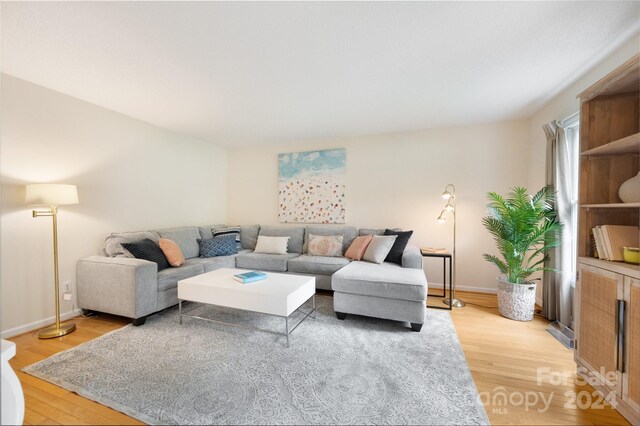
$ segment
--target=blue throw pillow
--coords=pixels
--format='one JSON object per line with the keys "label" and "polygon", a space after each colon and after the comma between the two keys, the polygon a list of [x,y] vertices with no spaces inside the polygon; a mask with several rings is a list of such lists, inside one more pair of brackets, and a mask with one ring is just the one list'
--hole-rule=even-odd
{"label": "blue throw pillow", "polygon": [[200,252],[200,257],[210,257],[234,255],[238,253],[236,242],[236,236],[233,234],[219,235],[211,239],[199,240]]}

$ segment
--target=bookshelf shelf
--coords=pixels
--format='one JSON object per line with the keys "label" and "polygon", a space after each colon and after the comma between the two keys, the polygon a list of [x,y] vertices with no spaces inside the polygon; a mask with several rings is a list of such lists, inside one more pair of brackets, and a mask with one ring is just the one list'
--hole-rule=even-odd
{"label": "bookshelf shelf", "polygon": [[631,135],[606,144],[585,151],[580,154],[584,156],[601,155],[612,155],[633,153],[640,154],[640,132]]}
{"label": "bookshelf shelf", "polygon": [[578,262],[596,267],[625,275],[632,276],[640,280],[640,266],[626,263],[622,262],[618,262],[608,261],[591,257],[579,257]]}

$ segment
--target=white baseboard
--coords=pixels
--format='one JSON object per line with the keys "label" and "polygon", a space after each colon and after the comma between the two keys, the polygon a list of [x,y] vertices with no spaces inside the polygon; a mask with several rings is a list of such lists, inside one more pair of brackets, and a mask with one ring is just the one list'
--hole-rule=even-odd
{"label": "white baseboard", "polygon": [[497,294],[497,288],[476,287],[472,286],[466,286],[456,285],[456,290],[467,291],[473,292],[484,293]]}
{"label": "white baseboard", "polygon": [[[6,339],[35,330],[36,330],[55,323],[55,316],[47,318],[27,324],[12,328],[1,332],[1,338]],[[60,315],[61,320],[66,320],[79,315],[82,312],[78,309],[71,311],[67,312]]]}

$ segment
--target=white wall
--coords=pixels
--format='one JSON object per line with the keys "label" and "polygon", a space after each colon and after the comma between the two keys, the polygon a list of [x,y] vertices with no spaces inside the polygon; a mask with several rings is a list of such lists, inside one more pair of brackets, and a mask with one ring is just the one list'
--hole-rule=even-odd
{"label": "white wall", "polygon": [[[2,332],[22,330],[22,326],[52,317],[54,310],[51,219],[46,217],[32,219],[30,207],[24,205],[24,184],[31,182],[69,183],[78,185],[79,205],[60,206],[59,223],[60,281],[72,281],[75,290],[75,265],[78,258],[97,253],[104,239],[110,232],[142,230],[183,225],[199,225],[226,222],[227,177],[226,151],[211,144],[185,137],[117,113],[3,74],[1,99],[0,164],[2,179],[2,202],[0,259],[1,265]],[[71,311],[72,303],[62,301],[61,312]]]}
{"label": "white wall", "polygon": [[[545,161],[546,157],[546,139],[542,126],[547,123],[554,120],[562,120],[579,111],[580,104],[576,96],[632,57],[640,52],[640,35],[636,35],[622,46],[589,71],[575,83],[552,99],[531,117],[529,133],[529,164],[528,183],[530,188],[541,188],[545,183],[546,179],[545,175],[546,171]],[[538,286],[537,291],[538,304],[542,302],[542,286]]]}
{"label": "white wall", "polygon": [[[424,246],[451,247],[452,229],[449,223],[442,225],[435,221],[444,205],[441,194],[448,182],[456,185],[458,200],[457,241],[458,285],[462,288],[494,289],[497,269],[483,260],[482,252],[494,252],[494,245],[488,233],[481,225],[481,218],[485,215],[486,193],[490,191],[504,191],[513,186],[527,184],[527,162],[523,155],[528,147],[529,122],[525,120],[394,134],[312,141],[228,150],[229,183],[228,192],[228,220],[242,224],[277,224],[277,153],[346,147],[347,153],[347,223],[359,227],[398,227],[415,231],[412,243]],[[427,270],[429,281],[441,282],[441,262],[430,258]]]}

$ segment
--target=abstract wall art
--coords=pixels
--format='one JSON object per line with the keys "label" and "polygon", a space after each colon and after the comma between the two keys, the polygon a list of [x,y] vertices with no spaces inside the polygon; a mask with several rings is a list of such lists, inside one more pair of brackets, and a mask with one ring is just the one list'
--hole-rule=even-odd
{"label": "abstract wall art", "polygon": [[334,149],[328,150],[278,154],[279,183],[279,222],[284,223],[345,223],[346,161],[346,149]]}

